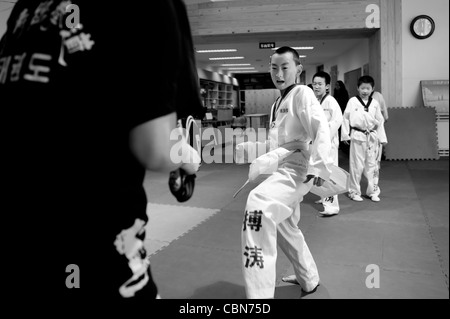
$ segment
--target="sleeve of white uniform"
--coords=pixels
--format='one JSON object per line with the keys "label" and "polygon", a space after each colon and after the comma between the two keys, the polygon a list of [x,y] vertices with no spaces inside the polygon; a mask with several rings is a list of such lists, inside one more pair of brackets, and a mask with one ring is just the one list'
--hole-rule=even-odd
{"label": "sleeve of white uniform", "polygon": [[341,126],[343,121],[343,117],[342,112],[339,105],[335,99],[331,97],[329,100],[330,106],[332,111],[331,118],[329,122],[330,132],[330,134],[332,138],[338,134],[338,131]]}
{"label": "sleeve of white uniform", "polygon": [[381,107],[378,107],[376,110],[375,118],[378,122],[377,133],[378,138],[380,143],[387,144],[387,138],[384,126],[384,118],[381,112]]}
{"label": "sleeve of white uniform", "polygon": [[389,119],[387,107],[383,96],[381,93],[377,92],[377,95],[379,103],[381,108],[381,112],[383,116],[385,122],[386,121]]}
{"label": "sleeve of white uniform", "polygon": [[351,139],[350,134],[350,112],[352,105],[352,99],[350,99],[347,104],[346,108],[343,115],[343,120],[341,128],[341,141],[346,141]]}
{"label": "sleeve of white uniform", "polygon": [[264,142],[255,142],[249,141],[237,144],[235,148],[235,156],[234,154],[236,164],[243,164],[250,163],[257,158],[267,153],[270,148],[270,144],[268,140]]}
{"label": "sleeve of white uniform", "polygon": [[312,141],[311,153],[309,167],[307,174],[310,175],[318,176],[325,180],[328,180],[331,173],[331,166],[333,163],[330,155],[331,149],[331,141],[329,125],[323,110],[312,90],[299,90],[295,98],[296,108],[300,121],[310,137]]}

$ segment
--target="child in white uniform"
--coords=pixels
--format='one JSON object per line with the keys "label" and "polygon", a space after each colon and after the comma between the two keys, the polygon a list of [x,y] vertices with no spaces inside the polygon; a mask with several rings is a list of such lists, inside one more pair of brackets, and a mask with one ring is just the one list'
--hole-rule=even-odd
{"label": "child in white uniform", "polygon": [[293,265],[296,277],[303,290],[307,293],[313,292],[319,284],[319,277],[317,267],[301,232],[297,225],[300,219],[300,210],[296,208],[313,185],[321,186],[329,177],[331,161],[330,157],[331,141],[328,123],[322,108],[311,90],[307,86],[295,85],[296,76],[303,71],[298,54],[293,48],[284,47],[277,50],[271,58],[271,76],[275,85],[282,95],[273,105],[270,125],[269,138],[266,144],[269,151],[282,146],[292,150],[298,150],[280,163],[276,172],[250,192],[246,206],[242,232],[242,256],[244,281],[247,298],[274,298],[276,275],[277,242]]}
{"label": "child in white uniform", "polygon": [[380,148],[380,144],[387,144],[387,140],[384,125],[384,120],[379,103],[370,97],[374,87],[374,79],[369,76],[363,76],[358,81],[358,89],[359,95],[350,99],[345,110],[343,123],[341,140],[348,144],[351,140],[350,149],[350,183],[349,198],[355,201],[363,201],[361,196],[360,183],[363,172],[369,182],[365,193],[375,202],[380,201],[379,175],[378,158]]}
{"label": "child in white uniform", "polygon": [[[338,131],[342,124],[343,120],[342,112],[338,103],[335,98],[328,94],[331,82],[331,78],[328,73],[321,71],[314,75],[313,80],[313,86],[314,92],[324,111],[329,124],[331,140],[331,157],[335,165],[338,166],[338,159],[339,137]],[[339,208],[338,195],[326,198],[322,198],[320,202],[324,205],[324,211],[319,213],[325,216],[332,216],[339,213]]]}
{"label": "child in white uniform", "polygon": [[[381,112],[383,116],[385,124],[387,122],[389,117],[388,110],[386,103],[383,96],[380,92],[374,91],[373,92],[371,95],[371,97],[377,101],[380,105],[381,109]],[[378,166],[380,170],[381,168],[381,160],[383,151],[383,147],[381,143],[380,145],[380,148],[378,154],[379,154],[378,159]]]}

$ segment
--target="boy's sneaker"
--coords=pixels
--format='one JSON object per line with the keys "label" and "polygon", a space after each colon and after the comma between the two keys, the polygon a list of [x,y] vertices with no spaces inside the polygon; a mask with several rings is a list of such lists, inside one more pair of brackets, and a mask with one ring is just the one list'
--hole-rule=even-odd
{"label": "boy's sneaker", "polygon": [[348,197],[353,200],[358,202],[362,202],[363,200],[363,199],[360,195],[352,193],[349,193]]}
{"label": "boy's sneaker", "polygon": [[326,209],[323,211],[319,211],[319,214],[325,217],[329,217],[333,216],[338,215],[338,212],[334,211],[329,211]]}
{"label": "boy's sneaker", "polygon": [[380,199],[377,195],[373,195],[372,197],[371,195],[371,200],[374,202],[379,202],[380,200]]}
{"label": "boy's sneaker", "polygon": [[301,287],[302,297],[303,297],[310,294],[315,293],[320,285],[320,283],[318,283],[316,287],[312,290],[308,292],[307,292],[302,288]]}
{"label": "boy's sneaker", "polygon": [[318,199],[320,200],[315,201],[315,204],[322,204],[323,203],[323,199]]}
{"label": "boy's sneaker", "polygon": [[288,276],[282,277],[282,281],[288,283],[299,285],[300,285],[295,275],[290,275]]}

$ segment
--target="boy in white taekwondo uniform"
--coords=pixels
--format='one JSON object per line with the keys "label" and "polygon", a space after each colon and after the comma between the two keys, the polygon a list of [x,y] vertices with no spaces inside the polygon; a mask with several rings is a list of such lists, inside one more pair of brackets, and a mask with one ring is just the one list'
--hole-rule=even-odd
{"label": "boy in white taekwondo uniform", "polygon": [[[320,71],[313,76],[313,87],[314,93],[321,105],[324,111],[329,124],[331,140],[331,157],[335,165],[338,166],[338,159],[339,137],[338,131],[342,124],[343,120],[342,112],[338,103],[332,96],[327,93],[330,87],[331,81],[330,75],[326,72]],[[338,195],[321,199],[321,202],[324,207],[324,211],[319,213],[325,216],[331,216],[339,213],[339,208]]]}
{"label": "boy in white taekwondo uniform", "polygon": [[378,158],[380,148],[380,144],[387,144],[387,140],[384,125],[384,120],[379,103],[370,97],[374,87],[374,79],[369,76],[363,76],[358,81],[358,89],[359,95],[350,99],[343,116],[342,134],[341,139],[347,145],[351,139],[350,152],[350,182],[349,197],[355,201],[362,201],[360,186],[362,172],[366,176],[368,183],[366,194],[372,201],[376,202],[380,201],[379,175]]}
{"label": "boy in white taekwondo uniform", "polygon": [[[380,104],[381,112],[383,116],[385,124],[387,122],[389,117],[388,110],[386,103],[383,96],[380,92],[375,91],[374,90],[370,96]],[[378,165],[379,169],[381,169],[381,165],[380,164],[383,151],[383,147],[381,143],[379,147],[380,147],[378,154],[379,154],[378,159]]]}
{"label": "boy in white taekwondo uniform", "polygon": [[243,274],[247,298],[274,298],[276,274],[277,242],[293,265],[296,277],[304,292],[313,293],[319,284],[319,277],[317,267],[301,232],[297,225],[300,219],[300,210],[296,208],[313,185],[321,186],[329,177],[331,161],[330,157],[331,141],[327,119],[314,94],[307,86],[295,85],[296,76],[303,71],[298,53],[293,48],[283,47],[275,52],[271,58],[271,76],[276,88],[280,90],[282,95],[272,107],[271,124],[268,141],[266,142],[267,150],[270,151],[282,146],[290,150],[299,150],[280,162],[276,172],[251,191],[247,200],[242,232],[243,266]]}

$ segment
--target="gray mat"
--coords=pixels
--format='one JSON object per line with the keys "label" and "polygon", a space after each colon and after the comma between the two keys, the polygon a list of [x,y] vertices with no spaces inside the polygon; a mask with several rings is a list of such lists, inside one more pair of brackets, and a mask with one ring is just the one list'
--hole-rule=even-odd
{"label": "gray mat", "polygon": [[389,120],[385,125],[386,132],[389,143],[385,147],[386,160],[434,160],[439,159],[435,108],[415,107],[417,108],[389,108]]}

